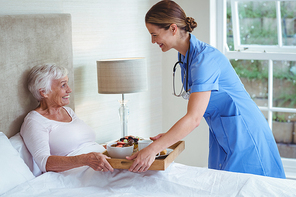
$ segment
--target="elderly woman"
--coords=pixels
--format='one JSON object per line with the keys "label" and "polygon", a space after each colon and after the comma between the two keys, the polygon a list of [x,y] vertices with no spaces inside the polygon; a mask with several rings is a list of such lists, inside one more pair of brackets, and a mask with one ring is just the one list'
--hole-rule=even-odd
{"label": "elderly woman", "polygon": [[52,64],[46,65],[36,66],[31,69],[28,79],[28,88],[33,95],[39,102],[39,106],[27,114],[22,125],[20,132],[28,149],[42,172],[51,171],[59,172],[82,166],[88,166],[97,171],[113,171],[113,169],[106,159],[108,157],[101,153],[106,149],[95,142],[95,134],[93,130],[81,120],[79,119],[71,108],[65,107],[69,102],[69,98],[72,91],[68,84],[67,69]]}

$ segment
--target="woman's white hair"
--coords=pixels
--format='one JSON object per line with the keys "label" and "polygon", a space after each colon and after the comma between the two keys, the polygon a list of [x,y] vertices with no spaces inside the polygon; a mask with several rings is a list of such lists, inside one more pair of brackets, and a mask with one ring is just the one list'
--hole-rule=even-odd
{"label": "woman's white hair", "polygon": [[43,65],[34,66],[31,70],[28,77],[28,88],[29,90],[35,98],[39,101],[41,101],[43,97],[41,96],[40,91],[45,91],[45,95],[51,91],[51,85],[53,80],[56,79],[60,79],[66,76],[67,76],[68,72],[66,68],[58,66],[54,64],[45,64]]}

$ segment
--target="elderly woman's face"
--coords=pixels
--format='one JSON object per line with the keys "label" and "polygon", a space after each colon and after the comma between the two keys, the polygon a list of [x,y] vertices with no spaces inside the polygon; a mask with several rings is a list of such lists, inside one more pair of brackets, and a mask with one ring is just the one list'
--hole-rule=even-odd
{"label": "elderly woman's face", "polygon": [[70,87],[68,85],[68,78],[67,76],[65,77],[60,79],[56,79],[52,81],[51,90],[52,91],[47,94],[48,98],[48,100],[52,106],[64,106],[68,104],[69,104],[69,95],[72,91]]}

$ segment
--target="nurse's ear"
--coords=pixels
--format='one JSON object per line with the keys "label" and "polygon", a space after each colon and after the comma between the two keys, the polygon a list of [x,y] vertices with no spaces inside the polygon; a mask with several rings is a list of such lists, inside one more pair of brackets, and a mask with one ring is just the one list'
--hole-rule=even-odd
{"label": "nurse's ear", "polygon": [[178,30],[178,28],[176,24],[171,24],[170,27],[170,31],[174,34],[172,35],[176,35],[176,34]]}

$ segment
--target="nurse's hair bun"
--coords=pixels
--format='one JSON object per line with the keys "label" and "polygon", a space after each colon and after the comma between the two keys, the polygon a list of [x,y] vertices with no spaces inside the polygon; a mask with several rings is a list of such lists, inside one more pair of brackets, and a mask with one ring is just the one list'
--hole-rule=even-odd
{"label": "nurse's hair bun", "polygon": [[194,18],[190,17],[186,17],[186,24],[185,31],[192,32],[194,29],[195,28],[197,27],[197,23],[195,22]]}

